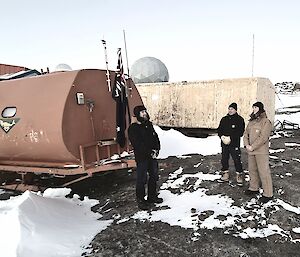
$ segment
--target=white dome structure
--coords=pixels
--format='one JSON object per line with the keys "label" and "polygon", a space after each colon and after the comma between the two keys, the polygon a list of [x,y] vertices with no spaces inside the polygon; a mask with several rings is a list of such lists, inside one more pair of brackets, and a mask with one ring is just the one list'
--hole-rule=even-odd
{"label": "white dome structure", "polygon": [[62,64],[58,64],[55,68],[55,72],[62,71],[72,71],[72,69],[68,64],[60,63]]}
{"label": "white dome structure", "polygon": [[158,59],[153,57],[143,57],[134,62],[134,63],[131,68],[131,77],[136,84],[141,83],[149,83],[164,82],[168,82],[169,80],[169,74],[165,64]]}

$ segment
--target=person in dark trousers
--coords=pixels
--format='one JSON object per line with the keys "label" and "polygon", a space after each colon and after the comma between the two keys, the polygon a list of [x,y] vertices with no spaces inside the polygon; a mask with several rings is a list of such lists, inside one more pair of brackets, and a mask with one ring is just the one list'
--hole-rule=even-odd
{"label": "person in dark trousers", "polygon": [[228,108],[228,114],[221,119],[218,129],[218,135],[221,139],[222,155],[221,163],[222,167],[221,169],[222,173],[221,182],[228,182],[230,177],[229,172],[229,162],[230,154],[233,159],[236,171],[236,181],[239,186],[243,186],[243,169],[241,161],[240,139],[243,135],[245,128],[245,124],[244,120],[237,112],[237,103],[231,103]]}
{"label": "person in dark trousers", "polygon": [[[158,156],[160,148],[160,141],[158,136],[154,129],[149,116],[145,107],[141,105],[134,107],[134,116],[131,124],[128,129],[128,133],[129,139],[133,147],[137,168],[136,173],[137,177],[136,182],[136,196],[138,207],[143,210],[146,210],[150,208],[151,204],[156,203],[160,203],[164,200],[158,197],[157,194],[158,168],[158,162],[156,158]],[[146,196],[145,187],[148,183],[147,200],[145,200],[145,194]],[[147,174],[147,173],[149,174],[149,179]]]}

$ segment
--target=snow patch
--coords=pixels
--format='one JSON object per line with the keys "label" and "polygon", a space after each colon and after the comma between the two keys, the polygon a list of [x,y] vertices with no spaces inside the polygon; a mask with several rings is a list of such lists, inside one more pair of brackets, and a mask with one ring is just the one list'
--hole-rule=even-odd
{"label": "snow patch", "polygon": [[292,212],[297,213],[295,214],[300,214],[300,207],[295,207],[287,203],[280,199],[277,199],[277,204],[281,205],[284,209],[289,211]]}
{"label": "snow patch", "polygon": [[171,129],[167,131],[162,130],[159,126],[154,126],[155,130],[160,138],[161,148],[158,158],[163,159],[169,156],[181,156],[191,154],[212,155],[216,154],[221,153],[221,147],[220,138],[217,136],[210,136],[207,138],[196,138],[188,137],[179,132],[175,130]]}
{"label": "snow patch", "polygon": [[286,141],[285,146],[290,147],[296,147],[300,146],[300,144],[292,142],[287,142]]}
{"label": "snow patch", "polygon": [[278,225],[268,224],[269,225],[265,228],[260,229],[248,228],[244,229],[243,232],[239,233],[238,235],[242,238],[244,239],[249,238],[260,238],[267,237],[272,235],[277,234],[284,236],[286,236],[284,232]]}
{"label": "snow patch", "polygon": [[[298,214],[300,213],[300,208],[292,206],[279,199],[263,205],[258,204],[257,198],[252,198],[248,201],[244,202],[241,207],[234,205],[234,200],[227,196],[218,194],[215,195],[207,194],[208,189],[200,187],[203,181],[214,181],[220,177],[220,175],[210,174],[205,174],[201,172],[194,174],[184,174],[182,166],[169,175],[168,180],[162,184],[159,196],[163,198],[163,203],[156,205],[158,209],[150,212],[140,211],[133,215],[132,218],[147,221],[154,222],[159,221],[167,223],[172,226],[178,226],[195,230],[191,239],[193,242],[199,240],[200,233],[195,232],[200,229],[229,228],[223,233],[244,238],[266,237],[277,234],[287,238],[292,242],[298,242],[298,239],[293,239],[291,235],[291,231],[285,231],[276,224],[268,224],[267,220],[267,216],[279,210],[280,206],[289,211]],[[253,222],[259,223],[260,227],[256,228],[251,227]],[[297,227],[292,231],[299,231]]]}
{"label": "snow patch", "polygon": [[285,151],[285,149],[269,149],[269,153],[280,153]]}
{"label": "snow patch", "polygon": [[10,257],[20,256],[24,257],[41,256],[45,257],[66,256],[81,256],[82,253],[87,252],[86,248],[92,240],[96,234],[105,229],[112,223],[112,220],[97,220],[102,217],[99,213],[95,213],[90,210],[91,206],[95,205],[99,201],[91,200],[86,197],[81,202],[77,196],[73,198],[64,198],[70,193],[69,189],[63,188],[61,189],[49,189],[42,195],[27,191],[21,195],[5,201],[0,201],[0,225],[2,233],[0,233],[0,242],[1,256]]}
{"label": "snow patch", "polygon": [[296,227],[298,228],[293,228],[292,231],[296,233],[300,233],[300,227]]}

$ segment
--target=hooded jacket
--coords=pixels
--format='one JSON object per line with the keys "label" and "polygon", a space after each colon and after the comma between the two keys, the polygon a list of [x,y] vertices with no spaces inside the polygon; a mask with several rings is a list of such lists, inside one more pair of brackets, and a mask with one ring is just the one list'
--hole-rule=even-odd
{"label": "hooded jacket", "polygon": [[265,112],[262,112],[256,119],[250,120],[246,128],[243,139],[244,143],[245,146],[249,145],[252,146],[253,150],[252,152],[248,152],[249,155],[265,154],[269,154],[269,139],[272,129],[272,125]]}
{"label": "hooded jacket", "polygon": [[129,139],[133,147],[136,162],[147,160],[152,158],[151,156],[152,150],[156,150],[159,151],[160,149],[160,142],[157,134],[154,129],[152,124],[150,121],[144,122],[143,123],[137,122],[136,118],[134,116],[133,123],[129,126],[128,131],[128,133]]}
{"label": "hooded jacket", "polygon": [[[222,135],[229,136],[230,136],[231,142],[228,146],[240,147],[240,139],[243,135],[245,127],[245,123],[243,118],[237,113],[231,115],[228,114],[221,119],[218,129],[218,136],[221,137]],[[224,145],[223,142],[220,144]]]}

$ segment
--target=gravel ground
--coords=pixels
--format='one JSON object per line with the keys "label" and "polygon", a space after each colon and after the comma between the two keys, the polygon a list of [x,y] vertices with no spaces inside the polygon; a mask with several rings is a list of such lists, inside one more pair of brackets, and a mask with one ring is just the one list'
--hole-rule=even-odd
{"label": "gravel ground", "polygon": [[[145,221],[131,218],[138,211],[135,200],[135,172],[125,170],[97,176],[73,186],[73,191],[81,195],[87,195],[91,198],[100,200],[100,204],[92,209],[101,213],[104,219],[114,219],[113,224],[96,236],[91,245],[92,253],[85,256],[214,256],[233,257],[238,256],[242,257],[289,256],[300,256],[300,242],[296,243],[291,242],[291,239],[300,239],[300,234],[291,233],[290,237],[284,237],[280,235],[273,235],[268,237],[243,239],[239,237],[233,236],[234,228],[225,230],[216,228],[211,230],[207,229],[198,229],[197,241],[193,240],[194,230],[170,225],[166,223]],[[274,187],[274,199],[280,199],[296,207],[300,207],[300,159],[300,146],[294,145],[286,145],[285,143],[300,143],[300,131],[295,131],[291,133],[278,133],[282,136],[271,140],[271,149],[285,149],[285,151],[271,153],[270,163]],[[168,179],[169,175],[181,166],[186,174],[196,173],[194,166],[201,161],[201,165],[197,168],[197,173],[200,169],[203,173],[214,174],[219,174],[221,154],[211,156],[192,155],[190,158],[180,159],[173,157],[160,161],[160,185]],[[273,206],[265,208],[265,217],[243,225],[253,228],[263,227],[270,223],[275,223],[282,229],[291,231],[292,227],[300,227],[300,219],[299,214],[282,209],[278,210]],[[200,186],[209,189],[207,194],[221,194],[229,196],[235,201],[235,206],[241,206],[250,199],[242,193],[248,186],[240,187],[236,186],[235,181],[233,180],[226,184],[208,181],[203,182]],[[242,159],[245,170],[247,168],[247,153],[242,148]],[[189,190],[188,182],[180,189]],[[201,215],[210,215],[209,212]]]}
{"label": "gravel ground", "polygon": [[[95,175],[88,179],[72,185],[72,192],[84,196],[99,200],[99,204],[93,207],[93,211],[101,213],[104,219],[114,219],[113,223],[108,228],[97,235],[90,245],[91,253],[83,256],[97,257],[102,256],[198,256],[245,257],[284,256],[300,256],[300,242],[294,244],[291,240],[300,239],[300,235],[292,232],[288,236],[274,235],[268,237],[243,239],[235,236],[236,227],[208,229],[201,228],[197,230],[197,239],[193,229],[186,229],[179,226],[173,226],[160,221],[156,222],[142,221],[131,217],[139,211],[135,201],[135,170],[122,170]],[[270,163],[274,187],[274,201],[281,200],[300,209],[300,131],[280,132],[281,137],[271,139],[271,149],[279,150],[271,153]],[[159,186],[168,180],[170,174],[182,166],[184,174],[192,174],[200,171],[206,174],[219,174],[221,154],[210,156],[192,155],[188,158],[169,157],[168,159],[159,160],[160,170]],[[242,228],[262,228],[269,224],[276,224],[285,231],[289,231],[293,228],[300,227],[300,215],[275,206],[264,207],[265,215],[246,223],[237,224]],[[234,200],[234,205],[239,207],[244,206],[249,199],[243,192],[247,187],[247,183],[242,187],[237,187],[232,175],[230,183],[219,183],[215,181],[203,181],[200,186],[208,189],[207,194],[213,195],[218,194],[226,195]],[[192,179],[184,184],[181,188],[174,190],[191,191]],[[247,170],[247,153],[242,148],[242,158],[243,166]],[[199,221],[211,215],[210,210],[198,215]],[[1,199],[6,199],[17,193],[8,192],[1,195]],[[57,180],[50,180],[48,186],[53,186]],[[234,175],[233,165],[231,161],[231,174]],[[151,211],[159,209],[155,205]],[[285,143],[298,143],[299,145],[289,144]],[[200,165],[195,169],[194,164]],[[259,209],[263,207],[250,207]]]}

